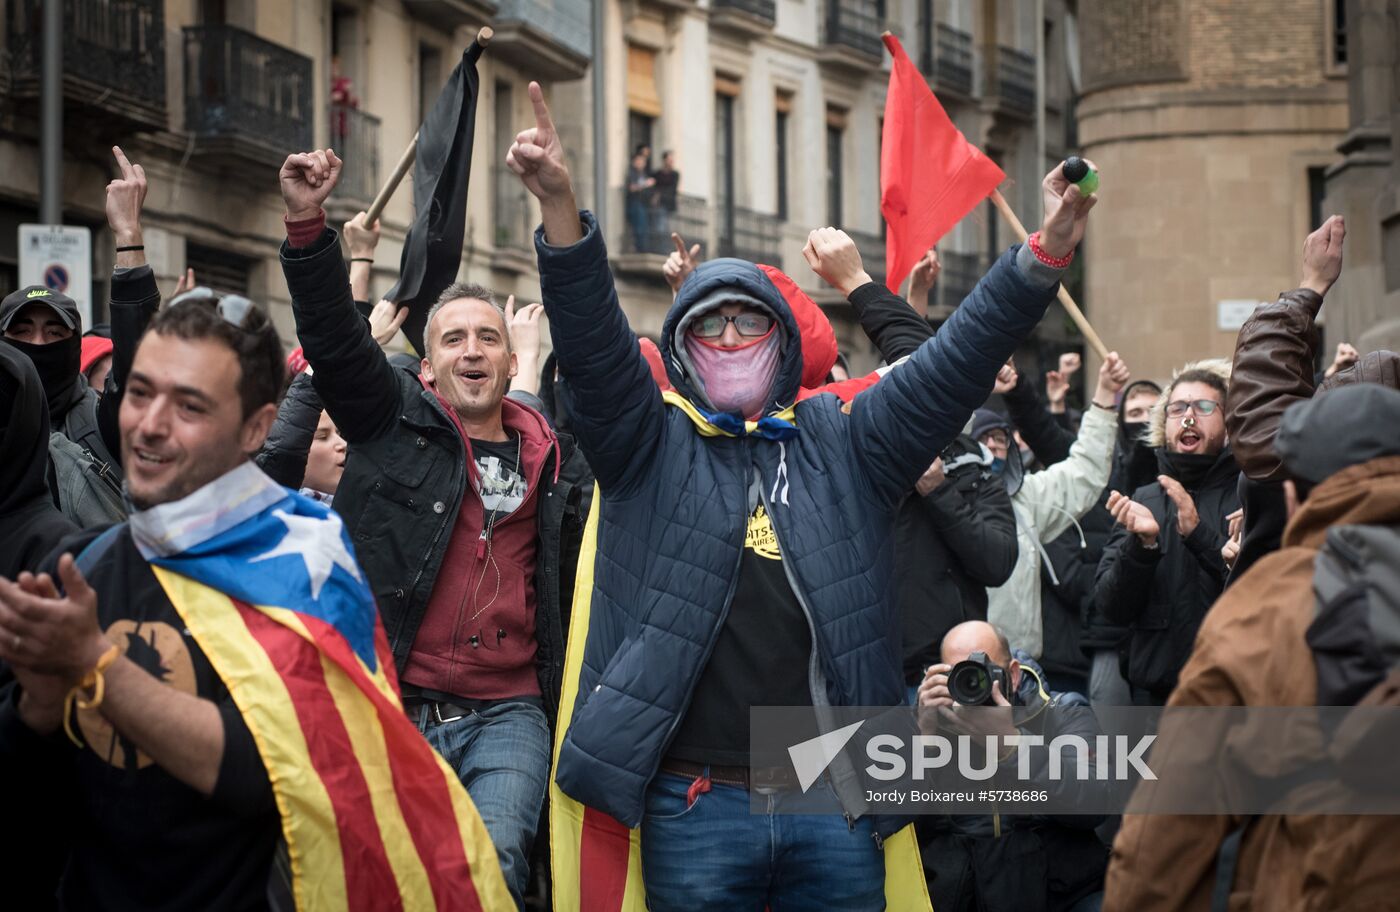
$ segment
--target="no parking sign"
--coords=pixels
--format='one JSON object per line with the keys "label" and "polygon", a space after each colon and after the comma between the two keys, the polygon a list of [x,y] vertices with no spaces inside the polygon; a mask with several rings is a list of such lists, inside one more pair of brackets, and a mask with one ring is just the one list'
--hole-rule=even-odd
{"label": "no parking sign", "polygon": [[66,294],[77,303],[85,331],[92,327],[91,233],[88,228],[52,225],[22,224],[19,230],[19,282],[21,286],[38,284]]}

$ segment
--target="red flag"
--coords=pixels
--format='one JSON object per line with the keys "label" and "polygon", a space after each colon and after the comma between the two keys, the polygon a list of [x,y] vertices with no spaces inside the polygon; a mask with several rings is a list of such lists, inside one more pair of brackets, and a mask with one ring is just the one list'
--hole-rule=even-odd
{"label": "red flag", "polygon": [[924,253],[1002,182],[1005,176],[1000,168],[967,140],[954,125],[896,38],[888,33],[882,38],[893,58],[883,126],[881,161],[881,210],[887,224],[886,257],[887,286],[894,293]]}

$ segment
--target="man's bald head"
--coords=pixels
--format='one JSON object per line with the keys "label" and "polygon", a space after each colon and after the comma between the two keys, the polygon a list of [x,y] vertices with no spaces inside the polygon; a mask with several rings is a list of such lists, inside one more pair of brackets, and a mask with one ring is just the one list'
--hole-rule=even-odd
{"label": "man's bald head", "polygon": [[941,647],[942,662],[950,665],[965,660],[974,652],[983,652],[996,664],[1005,667],[1010,666],[1012,659],[1010,645],[1006,637],[991,624],[984,621],[967,621],[955,626],[945,634]]}

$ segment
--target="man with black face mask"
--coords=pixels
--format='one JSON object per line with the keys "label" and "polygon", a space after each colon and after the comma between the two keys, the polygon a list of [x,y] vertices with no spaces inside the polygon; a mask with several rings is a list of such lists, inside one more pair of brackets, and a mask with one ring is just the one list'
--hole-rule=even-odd
{"label": "man with black face mask", "polygon": [[1162,705],[1176,684],[1178,672],[1187,659],[1205,612],[1222,590],[1228,572],[1220,553],[1228,537],[1228,515],[1238,508],[1237,482],[1239,471],[1228,444],[1224,412],[1230,363],[1218,359],[1189,364],[1177,373],[1152,410],[1147,442],[1156,449],[1159,469],[1157,480],[1138,489],[1130,497],[1112,490],[1106,506],[1117,524],[1098,567],[1094,605],[1109,623],[1129,626],[1129,634],[1124,644],[1125,672],[1134,705]]}

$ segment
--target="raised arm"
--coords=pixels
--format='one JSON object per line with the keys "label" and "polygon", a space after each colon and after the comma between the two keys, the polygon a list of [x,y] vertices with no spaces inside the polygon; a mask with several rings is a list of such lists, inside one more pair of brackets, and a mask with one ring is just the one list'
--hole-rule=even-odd
{"label": "raised arm", "polygon": [[855,243],[843,230],[828,227],[812,230],[802,254],[814,272],[848,299],[856,313],[863,329],[887,363],[892,364],[914,353],[922,343],[933,336],[933,329],[905,300],[873,280],[864,269],[861,255]]}
{"label": "raised arm", "polygon": [[[851,413],[853,446],[874,494],[881,503],[893,504],[908,491],[934,458],[961,429],[973,411],[983,403],[999,370],[1044,314],[1055,294],[1060,272],[1039,260],[1026,244],[1005,253],[933,338],[926,340],[912,356],[854,402]],[[1059,165],[1043,181],[1045,217],[1040,230],[1040,243],[1049,258],[1067,257],[1081,241],[1095,196],[1083,197],[1077,186],[1067,182]]]}
{"label": "raised arm", "polygon": [[538,84],[531,82],[529,91],[536,119],[535,127],[519,133],[507,156],[507,164],[540,202],[543,222],[535,237],[543,302],[560,374],[567,379],[574,433],[604,493],[614,493],[639,480],[654,454],[663,424],[663,402],[620,306],[601,233],[592,214],[578,211],[561,143]]}
{"label": "raised arm", "polygon": [[1247,477],[1259,481],[1282,481],[1288,476],[1272,447],[1283,415],[1290,404],[1311,398],[1315,390],[1314,366],[1322,335],[1314,323],[1328,290],[1340,275],[1345,227],[1342,217],[1334,215],[1306,239],[1302,259],[1302,287],[1282,294],[1275,303],[1259,307],[1241,328],[1237,341],[1225,411],[1228,436],[1236,459]]}
{"label": "raised arm", "polygon": [[1077,435],[1060,425],[1042,402],[1035,387],[1035,382],[1027,373],[1016,371],[1016,381],[1002,393],[1010,420],[1043,465],[1050,466],[1062,461],[1068,457]]}
{"label": "raised arm", "polygon": [[286,219],[288,238],[281,248],[281,258],[292,301],[298,337],[314,373],[313,384],[341,434],[351,444],[379,436],[394,426],[400,413],[398,388],[394,372],[355,306],[336,232],[326,226],[322,204],[339,178],[341,163],[332,150],[289,154],[278,176],[287,210]]}

